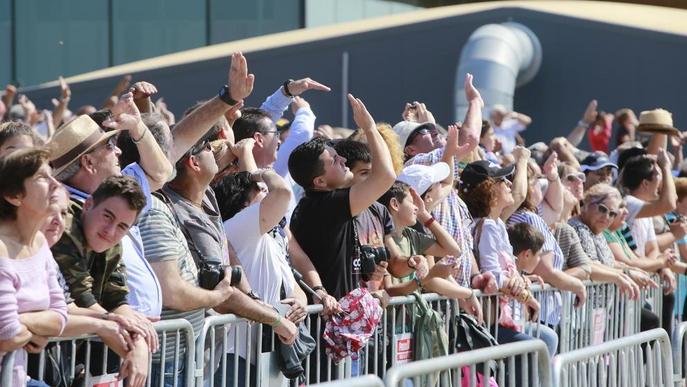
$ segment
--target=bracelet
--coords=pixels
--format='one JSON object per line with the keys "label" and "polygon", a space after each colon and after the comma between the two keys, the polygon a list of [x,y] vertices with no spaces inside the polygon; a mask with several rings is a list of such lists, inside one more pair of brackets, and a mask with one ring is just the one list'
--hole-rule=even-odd
{"label": "bracelet", "polygon": [[295,81],[292,79],[287,79],[283,84],[283,89],[286,96],[290,97],[294,97],[291,93],[288,87],[288,85]]}
{"label": "bracelet", "polygon": [[474,289],[470,289],[471,293],[470,294],[467,298],[464,299],[466,300],[470,300],[474,298],[476,298],[476,293],[475,295],[476,291]]}
{"label": "bracelet", "polygon": [[584,121],[585,120],[580,120],[579,122],[578,120],[577,126],[580,127],[585,127],[585,128],[589,126],[591,124]]}
{"label": "bracelet", "polygon": [[133,143],[135,144],[139,144],[145,136],[149,130],[147,127],[146,125],[143,133],[138,139],[134,139],[132,138]]}
{"label": "bracelet", "polygon": [[424,227],[428,228],[434,223],[435,219],[432,215],[424,224]]}
{"label": "bracelet", "polygon": [[419,289],[423,289],[423,286],[420,280],[416,275],[414,278],[414,280],[416,283]]}
{"label": "bracelet", "polygon": [[260,300],[260,297],[252,290],[245,294],[251,298],[251,299],[256,300]]}
{"label": "bracelet", "polygon": [[325,288],[321,285],[317,286],[316,286],[311,289],[316,292],[320,290],[322,291],[326,294],[328,294]]}
{"label": "bracelet", "polygon": [[277,319],[271,324],[270,324],[272,328],[277,328],[281,325],[282,317],[279,313],[277,316]]}
{"label": "bracelet", "polygon": [[103,320],[109,320],[109,317],[110,313],[108,312],[103,313],[100,317]]}

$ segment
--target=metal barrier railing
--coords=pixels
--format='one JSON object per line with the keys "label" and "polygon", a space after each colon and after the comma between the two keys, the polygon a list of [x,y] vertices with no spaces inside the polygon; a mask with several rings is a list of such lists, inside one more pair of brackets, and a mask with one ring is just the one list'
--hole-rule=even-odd
{"label": "metal barrier railing", "polygon": [[653,387],[668,386],[673,386],[673,364],[669,337],[664,329],[654,329],[600,344],[558,355],[553,359],[553,386],[559,387],[576,386],[618,386],[643,386],[648,385]]}
{"label": "metal barrier railing", "polygon": [[[70,385],[76,379],[82,380],[86,386],[99,381],[110,381],[118,371],[121,361],[118,356],[104,345],[98,336],[92,335],[84,335],[76,337],[57,337],[51,338],[48,345],[37,357],[37,369],[32,375],[36,380],[45,381],[49,378],[59,378],[63,383]],[[179,386],[189,386],[193,384],[194,356],[195,341],[192,326],[187,320],[181,319],[159,321],[153,324],[158,333],[160,341],[160,348],[158,352],[149,358],[147,386],[159,384],[152,382],[154,376],[159,376],[160,384],[164,382],[164,374],[168,377],[170,385]]]}
{"label": "metal barrier railing", "polygon": [[[400,387],[405,385],[406,380],[410,380],[417,386],[419,377],[439,373],[443,382],[439,385],[452,385],[457,386],[464,385],[475,386],[481,378],[481,385],[490,385],[488,381],[493,376],[500,387],[519,385],[528,386],[551,386],[550,360],[546,345],[540,340],[529,340],[450,355],[445,357],[423,360],[391,368],[386,374],[385,383],[387,387]],[[496,365],[496,375],[491,375],[491,365]],[[478,372],[479,365],[484,372]],[[450,384],[445,381],[450,380]]]}
{"label": "metal barrier railing", "polygon": [[0,385],[5,386],[12,386],[13,378],[15,354],[15,351],[11,351],[13,352],[5,353],[0,364]]}
{"label": "metal barrier railing", "polygon": [[379,377],[372,375],[367,375],[365,376],[357,377],[339,381],[320,383],[313,386],[326,387],[384,387],[383,381]]}
{"label": "metal barrier railing", "polygon": [[674,370],[674,380],[684,386],[687,381],[687,375],[685,375],[685,369],[687,366],[684,355],[687,351],[687,342],[684,340],[687,333],[687,322],[682,322],[677,327],[672,338],[672,347]]}
{"label": "metal barrier railing", "polygon": [[[156,328],[161,336],[161,351],[168,356],[155,356],[155,370],[151,362],[149,375],[167,375],[173,385],[226,386],[229,379],[233,386],[264,385],[281,377],[277,364],[274,338],[269,327],[247,321],[234,315],[219,315],[206,318],[205,325],[195,341],[191,325],[185,320],[171,320],[155,323]],[[531,290],[541,304],[540,320],[546,322],[549,315],[561,314],[559,329],[560,354],[639,332],[641,308],[648,304],[659,316],[662,305],[662,288],[644,292],[640,300],[634,301],[619,293],[615,284],[589,282],[587,303],[581,308],[573,308],[573,295],[545,286],[534,285]],[[393,297],[377,329],[357,361],[347,358],[339,364],[334,364],[325,353],[324,346],[320,337],[326,323],[321,316],[322,305],[307,305],[308,315],[304,323],[316,341],[316,349],[304,362],[304,383],[311,384],[368,374],[384,377],[389,368],[415,360],[411,337],[415,329],[413,316],[416,306],[414,296]],[[119,360],[112,360],[112,356],[96,336],[83,336],[72,338],[53,338],[52,363],[56,360],[69,381],[88,372],[77,375],[77,365],[84,363],[83,370],[91,370],[92,365],[105,369],[119,367]],[[498,318],[500,311],[499,294],[484,295],[477,292],[486,322],[498,336]],[[442,313],[446,331],[450,326],[450,320],[457,308],[456,302],[434,294],[422,294],[423,298],[430,303],[433,309]],[[46,366],[46,351],[40,354],[37,379],[42,381]],[[539,337],[537,327],[542,323],[534,323],[533,337]],[[679,332],[683,337],[687,328],[681,327]],[[561,297],[558,303],[552,302],[554,297]],[[562,306],[561,310],[552,309],[557,304]],[[682,356],[682,351],[676,351],[676,356]],[[454,351],[449,345],[449,354]]]}

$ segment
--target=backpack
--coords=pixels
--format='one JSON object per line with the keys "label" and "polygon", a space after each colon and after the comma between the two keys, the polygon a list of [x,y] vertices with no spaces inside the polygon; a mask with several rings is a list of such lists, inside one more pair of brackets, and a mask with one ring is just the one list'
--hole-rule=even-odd
{"label": "backpack", "polygon": [[[415,349],[414,360],[420,360],[433,358],[448,355],[448,344],[449,342],[442,316],[440,312],[433,310],[426,300],[424,300],[419,292],[414,292],[412,295],[416,298],[414,313],[414,318],[415,324],[413,332]],[[435,373],[428,376],[422,376],[420,379],[420,386],[438,386],[440,373]]]}

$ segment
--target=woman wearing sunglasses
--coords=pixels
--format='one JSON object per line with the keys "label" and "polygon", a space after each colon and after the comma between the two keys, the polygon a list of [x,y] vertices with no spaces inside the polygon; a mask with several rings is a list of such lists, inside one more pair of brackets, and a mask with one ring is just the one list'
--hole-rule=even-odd
{"label": "woman wearing sunglasses", "polygon": [[632,270],[624,264],[616,261],[603,233],[619,215],[622,198],[617,189],[605,183],[599,183],[592,187],[585,193],[581,208],[581,212],[579,216],[570,219],[569,223],[578,234],[581,246],[585,252],[592,260],[592,279],[611,282],[615,283],[634,300],[639,292],[639,286],[649,286],[651,282],[647,275],[637,270]]}

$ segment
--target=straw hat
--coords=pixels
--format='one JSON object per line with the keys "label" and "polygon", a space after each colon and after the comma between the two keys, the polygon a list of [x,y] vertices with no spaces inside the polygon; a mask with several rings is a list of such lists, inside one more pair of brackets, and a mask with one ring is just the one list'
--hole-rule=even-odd
{"label": "straw hat", "polygon": [[66,167],[81,156],[87,153],[120,132],[116,130],[105,132],[87,115],[81,115],[59,128],[51,140],[48,144],[50,152],[50,162],[53,169],[53,174],[56,175],[63,171]]}
{"label": "straw hat", "polygon": [[658,133],[672,135],[679,135],[679,130],[674,127],[673,124],[672,114],[667,110],[658,108],[653,110],[640,112],[639,124],[637,127],[637,131],[643,132]]}

